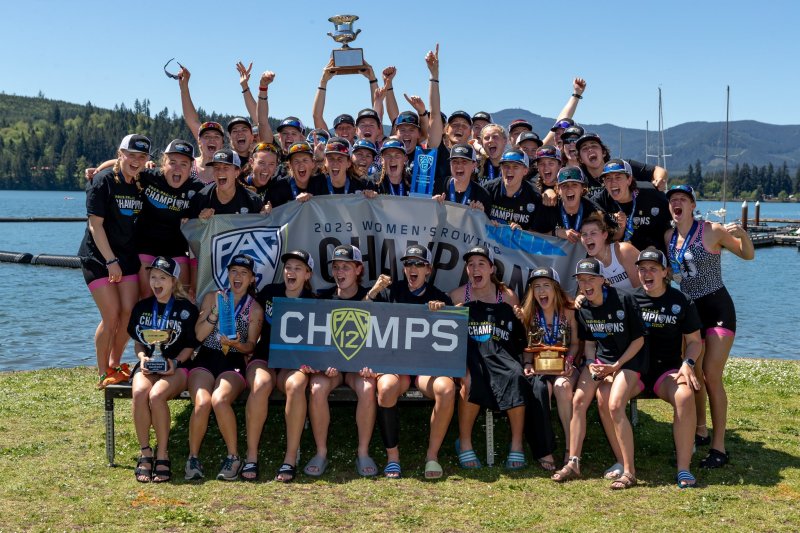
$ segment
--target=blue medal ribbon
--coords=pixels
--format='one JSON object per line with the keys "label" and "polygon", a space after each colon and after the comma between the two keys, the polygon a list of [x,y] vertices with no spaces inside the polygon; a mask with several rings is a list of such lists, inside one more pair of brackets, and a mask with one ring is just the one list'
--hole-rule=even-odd
{"label": "blue medal ribbon", "polygon": [[[451,178],[449,185],[449,201],[457,204],[456,193],[454,184],[455,182],[455,178]],[[471,190],[471,182],[464,192],[463,200],[462,198],[461,204],[466,205],[468,204]]]}
{"label": "blue medal ribbon", "polygon": [[[507,196],[506,188],[504,183],[501,180],[501,193],[503,196]],[[519,197],[522,191],[522,184],[520,184],[520,188],[518,189],[516,193],[513,194],[512,198],[516,198]]]}
{"label": "blue medal ribbon", "polygon": [[693,238],[699,227],[699,223],[695,220],[692,225],[683,242],[680,250],[677,250],[677,242],[678,232],[677,228],[673,230],[672,236],[670,240],[668,252],[671,266],[674,274],[678,274],[681,272],[680,267],[684,260],[684,257]]}
{"label": "blue medal ribbon", "polygon": [[395,185],[390,181],[388,181],[388,183],[390,195],[395,196],[406,196],[403,182],[402,179],[398,187],[399,189],[399,194],[395,189]]}
{"label": "blue medal ribbon", "polygon": [[490,160],[488,161],[487,162],[487,169],[488,179],[491,180],[495,178],[495,174],[494,167]]}
{"label": "blue medal ribbon", "polygon": [[569,220],[569,216],[566,212],[562,203],[561,208],[562,219],[564,226],[564,228],[568,230],[571,229],[578,230],[580,229],[583,215],[583,204],[581,201],[578,212],[576,216],[576,222],[574,227],[570,227]]}
{"label": "blue medal ribbon", "polygon": [[543,340],[546,345],[553,346],[558,342],[559,336],[559,317],[558,313],[554,313],[553,324],[552,330],[548,329],[544,313],[537,310],[537,314],[539,319],[539,325],[544,333]]}
{"label": "blue medal ribbon", "polygon": [[[638,194],[638,190],[633,192],[633,201],[630,215],[627,219],[625,230],[623,238],[623,241],[630,241],[633,235],[634,230],[633,225],[633,221],[635,213],[636,207],[636,202]],[[615,202],[620,211],[624,212],[622,208],[618,202]]]}
{"label": "blue medal ribbon", "polygon": [[151,321],[151,329],[158,329],[162,330],[167,328],[169,318],[174,302],[174,297],[173,295],[165,305],[164,313],[159,318],[158,309],[158,301],[154,298]]}
{"label": "blue medal ribbon", "polygon": [[414,297],[419,296],[424,293],[427,287],[427,282],[426,282],[419,288],[415,290],[409,289],[411,295],[416,296]]}
{"label": "blue medal ribbon", "polygon": [[289,179],[289,184],[290,186],[292,191],[293,199],[296,199],[299,194],[299,190],[296,184],[296,180],[293,177]]}
{"label": "blue medal ribbon", "polygon": [[[330,175],[326,175],[327,185],[330,195],[335,195],[334,189]],[[348,176],[345,181],[344,190],[344,194],[348,194],[350,187],[350,179]]]}

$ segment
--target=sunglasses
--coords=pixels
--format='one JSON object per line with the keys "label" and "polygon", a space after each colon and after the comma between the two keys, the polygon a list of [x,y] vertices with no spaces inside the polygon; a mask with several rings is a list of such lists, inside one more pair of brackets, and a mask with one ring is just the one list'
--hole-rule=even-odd
{"label": "sunglasses", "polygon": [[279,149],[275,144],[262,142],[256,145],[253,149],[252,153],[254,154],[260,152],[271,152],[277,154],[281,153]]}
{"label": "sunglasses", "polygon": [[288,151],[289,154],[302,153],[313,153],[312,147],[306,142],[302,142],[300,143],[296,143],[291,146]]}
{"label": "sunglasses", "polygon": [[291,121],[285,121],[280,124],[280,128],[288,127],[292,127],[296,128],[301,131],[305,128],[304,127],[303,124],[299,121],[293,120],[289,120]]}
{"label": "sunglasses", "polygon": [[395,121],[395,125],[410,124],[415,126],[419,126],[419,120],[415,116],[411,115],[402,115],[397,117]]}
{"label": "sunglasses", "polygon": [[555,123],[553,127],[556,128],[561,128],[565,129],[574,125],[569,122],[565,121],[560,121]]}
{"label": "sunglasses", "polygon": [[[175,60],[175,58],[173,58],[166,62],[163,68],[166,75],[168,77],[172,79],[178,80],[180,79],[178,75],[177,74],[173,74],[168,71],[167,72],[167,67],[171,62]],[[186,68],[178,62],[176,61],[177,65],[182,69]]]}
{"label": "sunglasses", "polygon": [[423,261],[417,260],[408,260],[402,264],[406,267],[423,267],[427,266],[427,263]]}

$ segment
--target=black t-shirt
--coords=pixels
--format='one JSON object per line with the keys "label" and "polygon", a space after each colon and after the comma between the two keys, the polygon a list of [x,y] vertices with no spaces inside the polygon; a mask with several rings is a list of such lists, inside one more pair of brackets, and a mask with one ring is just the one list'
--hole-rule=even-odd
{"label": "black t-shirt", "polygon": [[264,204],[260,197],[254,192],[238,184],[236,185],[235,194],[230,202],[223,204],[219,199],[216,193],[217,186],[216,183],[210,183],[199,192],[193,196],[191,200],[188,214],[188,218],[197,218],[202,210],[208,208],[213,208],[216,215],[229,214],[256,214],[260,212]]}
{"label": "black t-shirt", "polygon": [[404,174],[403,178],[400,184],[394,185],[390,182],[389,178],[385,176],[380,183],[375,184],[374,189],[380,194],[395,196],[408,196],[411,188],[410,181],[410,175]]}
{"label": "black t-shirt", "polygon": [[446,181],[451,174],[450,163],[450,151],[447,147],[444,141],[444,136],[437,150],[436,170],[434,175],[434,194],[438,194],[435,191],[445,181]]}
{"label": "black t-shirt", "polygon": [[436,185],[433,192],[434,195],[445,194],[445,200],[451,202],[466,205],[473,201],[477,201],[483,204],[485,213],[487,217],[491,216],[492,199],[486,189],[473,180],[466,191],[460,192],[455,190],[454,178],[449,176]]}
{"label": "black t-shirt", "polygon": [[[165,358],[176,358],[184,348],[195,348],[200,344],[196,337],[195,328],[199,313],[197,307],[187,299],[175,298],[166,324],[161,323],[167,306],[161,303],[157,304],[157,315],[154,326],[153,313],[153,304],[157,299],[153,296],[138,302],[133,308],[127,328],[128,334],[135,340],[147,345],[141,335],[141,330],[152,329],[168,329],[173,330],[175,334],[171,342],[163,345],[162,350]],[[150,351],[148,346],[148,355]]]}
{"label": "black t-shirt", "polygon": [[665,253],[666,249],[664,238],[664,234],[670,227],[671,218],[665,193],[652,188],[639,189],[635,199],[635,213],[631,213],[634,206],[634,201],[621,204],[615,201],[605,189],[598,197],[597,203],[610,214],[623,211],[630,221],[632,216],[633,235],[630,239],[631,244],[639,250],[643,250],[649,246],[653,246]]}
{"label": "black t-shirt", "polygon": [[487,159],[483,165],[478,167],[478,181],[482,186],[487,187],[487,185],[491,180],[499,179],[501,175],[500,166],[494,166],[491,161],[492,160]]}
{"label": "black t-shirt", "polygon": [[373,301],[378,302],[400,303],[413,304],[426,304],[432,301],[440,301],[449,306],[453,305],[451,298],[445,293],[433,285],[429,284],[423,294],[419,295],[412,294],[405,280],[395,280],[389,287],[381,291]]}
{"label": "black t-shirt", "polygon": [[[254,350],[253,357],[259,359],[268,360],[270,348],[270,341],[273,305],[273,299],[277,297],[285,297],[286,291],[286,284],[282,282],[267,285],[258,292],[255,299],[264,308],[264,318],[259,339]],[[314,293],[305,289],[298,298],[315,298]]]}
{"label": "black t-shirt", "polygon": [[[126,183],[124,177],[120,174],[116,180],[113,169],[109,168],[102,171],[95,175],[91,181],[87,181],[86,190],[86,201],[87,215],[93,215],[103,218],[103,227],[110,246],[116,256],[128,257],[136,255],[134,232],[135,221],[143,206],[143,199],[136,182]],[[87,229],[79,250],[79,255],[83,257],[92,257],[105,263],[105,260],[96,245],[87,225]]]}
{"label": "black t-shirt", "polygon": [[491,199],[491,207],[489,217],[493,220],[508,224],[514,222],[520,225],[524,230],[533,231],[534,223],[542,204],[542,199],[540,194],[534,190],[533,186],[528,182],[523,180],[519,189],[511,198],[506,195],[502,177],[498,178],[487,183],[485,188]]}
{"label": "black t-shirt", "polygon": [[636,289],[633,294],[641,310],[643,320],[648,333],[646,340],[648,347],[650,359],[649,375],[658,374],[656,377],[669,370],[679,368],[682,363],[682,347],[683,335],[699,330],[702,326],[695,304],[689,297],[679,290],[667,285],[667,290],[662,296],[655,298],[647,295],[643,288]]}
{"label": "black t-shirt", "polygon": [[287,203],[296,199],[296,197],[303,193],[316,194],[312,191],[318,190],[321,186],[327,191],[326,179],[320,174],[314,174],[309,179],[306,188],[302,188],[293,177],[287,175],[278,179],[273,179],[274,185],[270,188],[266,199],[272,202],[273,207]]}
{"label": "black t-shirt", "polygon": [[[579,232],[579,217],[584,221],[587,217],[594,212],[599,212],[602,214],[606,224],[610,227],[613,233],[616,223],[604,209],[594,202],[585,197],[581,197],[582,214],[579,208],[578,213],[572,215],[562,212],[562,206],[560,198],[556,206],[542,206],[541,210],[536,217],[533,230],[540,233],[547,234],[551,234],[557,228],[561,228],[572,229]],[[566,226],[564,222],[564,215],[568,221]]]}
{"label": "black t-shirt", "polygon": [[[618,290],[613,287],[604,287],[604,296],[603,303],[595,308],[587,303],[576,312],[579,340],[596,342],[596,359],[606,364],[613,364],[619,360],[632,341],[646,334],[641,311],[632,294]],[[622,368],[636,371],[642,373],[647,369],[647,344],[629,361]]]}
{"label": "black t-shirt", "polygon": [[308,192],[315,196],[321,196],[333,194],[352,194],[365,190],[365,183],[360,179],[349,176],[347,177],[345,185],[341,187],[334,186],[329,180],[328,176],[324,175],[320,175],[322,179],[314,179],[309,183]]}
{"label": "black t-shirt", "polygon": [[188,250],[188,244],[180,229],[181,219],[188,218],[189,205],[192,197],[206,186],[199,179],[191,178],[177,188],[171,188],[161,170],[145,169],[139,173],[139,180],[143,187],[144,200],[142,209],[135,223],[135,240],[137,252],[155,256],[175,257],[185,255]]}
{"label": "black t-shirt", "polygon": [[363,301],[370,289],[369,287],[359,286],[357,292],[353,297],[345,299],[341,298],[336,294],[337,290],[337,286],[335,285],[331,287],[317,291],[317,298],[322,299],[356,301]]}

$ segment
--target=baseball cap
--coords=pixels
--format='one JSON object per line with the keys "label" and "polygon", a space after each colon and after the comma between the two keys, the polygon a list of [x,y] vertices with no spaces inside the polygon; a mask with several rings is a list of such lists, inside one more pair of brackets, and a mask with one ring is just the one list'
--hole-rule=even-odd
{"label": "baseball cap", "polygon": [[533,131],[533,127],[529,121],[522,119],[516,119],[511,122],[508,127],[509,132],[514,128],[522,127],[530,131]]}
{"label": "baseball cap", "polygon": [[645,261],[652,261],[660,264],[663,268],[667,268],[667,261],[665,256],[660,250],[653,248],[649,248],[640,252],[637,259],[635,265]]}
{"label": "baseball cap", "polygon": [[374,110],[369,108],[365,108],[360,111],[357,115],[355,123],[358,125],[358,122],[366,118],[372,119],[376,121],[380,126],[380,118],[378,114]]}
{"label": "baseball cap", "polygon": [[291,116],[281,121],[276,130],[280,132],[287,127],[293,127],[299,130],[301,133],[305,131],[305,129],[302,123],[299,118]]}
{"label": "baseball cap", "polygon": [[541,267],[532,271],[529,276],[528,281],[528,285],[535,279],[541,278],[545,278],[550,279],[560,284],[560,277],[557,271],[551,267]]}
{"label": "baseball cap", "polygon": [[561,136],[562,141],[566,143],[574,143],[585,133],[584,129],[580,126],[572,126],[565,129]]}
{"label": "baseball cap", "polygon": [[472,161],[476,161],[476,155],[474,149],[469,143],[465,143],[454,144],[450,151],[450,159],[458,159],[456,158],[467,159]]}
{"label": "baseball cap", "polygon": [[236,117],[230,121],[227,126],[227,130],[229,134],[234,126],[238,124],[245,124],[252,132],[252,125],[250,121],[246,118],[242,117]]}
{"label": "baseball cap", "polygon": [[374,143],[368,140],[364,139],[359,139],[354,142],[352,149],[352,152],[359,149],[366,149],[377,155],[378,151]]}
{"label": "baseball cap", "polygon": [[401,259],[401,261],[405,261],[409,259],[417,259],[429,264],[431,263],[431,254],[428,248],[424,246],[418,244],[414,244],[406,248],[404,256]]}
{"label": "baseball cap", "polygon": [[494,255],[492,251],[487,247],[483,246],[476,246],[471,248],[463,255],[463,259],[465,262],[469,260],[470,257],[477,255],[487,258],[492,265],[494,264]]}
{"label": "baseball cap", "polygon": [[119,145],[119,149],[131,152],[147,153],[149,156],[151,145],[150,139],[143,135],[137,134],[129,134],[124,137]]}
{"label": "baseball cap", "polygon": [[238,154],[230,149],[224,148],[215,152],[211,161],[206,166],[212,166],[218,164],[227,164],[232,165],[238,168],[242,166],[241,160]]}
{"label": "baseball cap", "polygon": [[355,126],[355,120],[351,115],[347,114],[341,114],[334,119],[333,124],[334,129],[341,124],[349,124]]}
{"label": "baseball cap", "polygon": [[246,268],[254,273],[255,271],[255,263],[254,259],[249,256],[245,254],[238,254],[232,257],[227,267],[228,270],[234,266],[238,266]]}
{"label": "baseball cap", "polygon": [[330,133],[324,129],[318,128],[319,129],[314,129],[310,131],[306,138],[309,143],[314,143],[314,136],[316,135],[318,141],[323,142],[327,142],[331,137]]}
{"label": "baseball cap", "polygon": [[603,277],[601,266],[600,262],[596,259],[592,257],[582,259],[576,264],[576,268],[575,273],[572,277],[576,277],[582,274],[586,274]]}
{"label": "baseball cap", "polygon": [[362,263],[362,255],[358,247],[350,245],[339,245],[334,250],[332,259],[327,262],[331,263],[334,261],[342,261]]}
{"label": "baseball cap", "polygon": [[221,124],[217,122],[212,121],[208,121],[202,123],[199,128],[198,133],[198,137],[202,136],[206,131],[213,130],[219,133],[224,136],[225,134],[224,130]]}
{"label": "baseball cap", "polygon": [[156,269],[161,271],[172,277],[179,277],[181,269],[179,264],[174,259],[162,256],[158,256],[152,261],[151,265],[146,267],[147,270]]}
{"label": "baseball cap", "polygon": [[601,173],[600,178],[611,173],[623,173],[631,177],[633,173],[630,165],[627,161],[620,159],[612,159],[605,163],[603,168],[603,172]]}
{"label": "baseball cap", "polygon": [[314,270],[314,261],[310,254],[304,250],[298,249],[284,253],[281,257],[281,261],[285,263],[290,259],[296,259],[302,262],[307,265],[310,270]]}
{"label": "baseball cap", "polygon": [[493,122],[492,119],[491,115],[487,112],[483,111],[479,111],[472,116],[472,118],[471,122],[473,122],[477,120],[482,120],[491,123]]}
{"label": "baseball cap", "polygon": [[587,182],[585,175],[579,167],[564,167],[559,170],[557,177],[557,183],[560,184],[570,182],[576,182],[586,186]]}
{"label": "baseball cap", "polygon": [[559,129],[565,129],[575,125],[575,123],[572,119],[568,118],[559,118],[550,129],[551,132],[555,132]]}
{"label": "baseball cap", "polygon": [[314,150],[308,142],[304,141],[300,141],[292,144],[288,150],[288,157],[291,158],[291,156],[296,154],[305,153],[313,157]]}
{"label": "baseball cap", "polygon": [[333,137],[326,143],[325,150],[325,154],[340,154],[349,157],[351,153],[351,146],[349,142],[345,138],[339,137]]}
{"label": "baseball cap", "polygon": [[195,154],[193,145],[181,139],[175,139],[170,142],[164,151],[165,154],[175,153],[187,156],[194,159]]}
{"label": "baseball cap", "polygon": [[389,138],[383,143],[380,149],[381,153],[389,149],[397,149],[403,151],[405,154],[405,146],[403,142],[397,139]]}
{"label": "baseball cap", "polygon": [[582,135],[576,142],[576,147],[579,151],[580,148],[585,142],[592,141],[602,144],[602,140],[598,134],[593,132],[587,132]]}
{"label": "baseball cap", "polygon": [[521,150],[517,149],[509,149],[504,152],[501,157],[500,163],[501,167],[504,163],[517,163],[523,165],[527,168],[530,166],[530,162],[529,158],[527,154]]}
{"label": "baseball cap", "polygon": [[409,124],[414,126],[420,129],[420,123],[419,116],[415,112],[409,111],[404,111],[397,116],[393,125],[398,126],[404,124]]}
{"label": "baseball cap", "polygon": [[534,141],[537,145],[539,147],[543,146],[543,142],[540,138],[535,132],[531,131],[523,131],[517,138],[517,145],[518,145],[525,141]]}
{"label": "baseball cap", "polygon": [[552,145],[545,145],[538,148],[534,157],[534,161],[547,158],[551,159],[555,159],[561,162],[561,154],[560,150],[556,147]]}
{"label": "baseball cap", "polygon": [[687,185],[672,185],[667,192],[667,200],[669,200],[669,197],[678,192],[682,192],[683,194],[687,194],[692,197],[692,201],[696,203],[698,198],[694,194],[694,190],[691,186]]}
{"label": "baseball cap", "polygon": [[461,118],[467,121],[472,126],[472,119],[469,114],[465,111],[461,110],[457,110],[452,113],[447,119],[446,121],[448,124],[457,118]]}

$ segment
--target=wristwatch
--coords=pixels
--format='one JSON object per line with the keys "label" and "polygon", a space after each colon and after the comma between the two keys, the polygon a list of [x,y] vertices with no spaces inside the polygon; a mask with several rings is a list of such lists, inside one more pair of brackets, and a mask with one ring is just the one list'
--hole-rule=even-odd
{"label": "wristwatch", "polygon": [[694,368],[696,363],[694,359],[688,358],[687,357],[684,361],[684,363],[688,365],[690,368]]}

